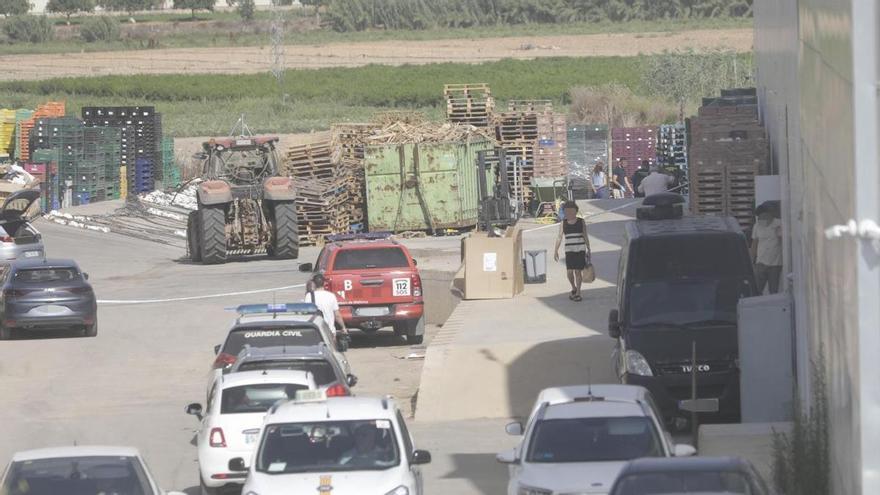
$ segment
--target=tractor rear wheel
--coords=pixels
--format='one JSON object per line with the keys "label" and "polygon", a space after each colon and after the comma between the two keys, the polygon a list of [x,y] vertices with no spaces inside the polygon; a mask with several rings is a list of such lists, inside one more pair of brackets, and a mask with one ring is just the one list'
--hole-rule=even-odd
{"label": "tractor rear wheel", "polygon": [[199,241],[200,255],[201,259],[204,264],[217,264],[225,262],[227,253],[226,246],[225,223],[225,211],[222,205],[220,206],[204,207],[199,210],[200,221],[199,224]]}
{"label": "tractor rear wheel", "polygon": [[187,237],[187,246],[191,261],[196,262],[201,262],[201,252],[198,240],[198,233],[199,229],[198,220],[198,211],[193,211],[189,213],[187,221],[187,229],[186,233]]}
{"label": "tractor rear wheel", "polygon": [[298,229],[295,205],[293,202],[277,202],[273,204],[274,214],[274,220],[273,245],[271,246],[270,255],[279,259],[294,259],[298,258],[299,246]]}

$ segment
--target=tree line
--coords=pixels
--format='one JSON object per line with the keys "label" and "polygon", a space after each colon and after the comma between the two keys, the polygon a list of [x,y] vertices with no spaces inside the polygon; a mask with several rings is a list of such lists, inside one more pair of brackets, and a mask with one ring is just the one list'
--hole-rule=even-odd
{"label": "tree line", "polygon": [[751,16],[753,0],[316,0],[326,5],[327,19],[333,29],[340,31],[360,31],[370,29],[418,29],[469,27],[482,25],[575,22],[622,22],[634,20],[651,20],[675,18],[701,18],[731,16]]}

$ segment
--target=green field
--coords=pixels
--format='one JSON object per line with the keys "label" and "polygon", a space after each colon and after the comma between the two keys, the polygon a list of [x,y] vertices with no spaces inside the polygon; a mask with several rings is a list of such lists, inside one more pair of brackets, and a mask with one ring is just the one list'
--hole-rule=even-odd
{"label": "green field", "polygon": [[[501,25],[466,28],[418,30],[376,30],[357,32],[341,33],[326,29],[303,32],[288,31],[285,35],[285,43],[291,45],[393,40],[430,40],[553,35],[574,35],[610,33],[671,32],[705,29],[751,28],[753,23],[751,18],[708,18],[694,19],[620,22]],[[185,22],[179,34],[164,36],[158,40],[159,48],[215,47],[224,46],[261,46],[269,44],[269,34],[236,34],[228,30],[209,32],[193,32],[185,29]],[[146,41],[141,39],[126,39],[118,41],[89,43],[76,39],[35,44],[21,43],[0,45],[0,55],[31,53],[59,53],[148,49]],[[168,17],[168,22],[181,21],[181,14],[171,15],[150,15],[153,21],[162,16]],[[269,12],[261,10],[258,18],[264,19],[269,16]],[[235,16],[234,13],[224,12],[223,16]]]}
{"label": "green field", "polygon": [[497,99],[552,99],[560,105],[567,104],[568,90],[574,86],[595,86],[615,82],[641,93],[640,70],[643,57],[547,58],[533,61],[507,60],[477,65],[450,63],[401,67],[376,66],[289,71],[284,76],[284,93],[289,96],[284,104],[277,81],[271,75],[168,75],[86,78],[68,78],[39,81],[8,82],[0,84],[0,107],[32,107],[36,104],[48,100],[66,99],[70,113],[78,114],[81,106],[98,105],[155,105],[164,116],[166,133],[181,136],[205,135],[228,131],[227,126],[243,112],[260,132],[297,132],[327,128],[332,122],[363,121],[376,111],[387,109],[416,109],[438,118],[444,113],[443,82],[487,82]]}

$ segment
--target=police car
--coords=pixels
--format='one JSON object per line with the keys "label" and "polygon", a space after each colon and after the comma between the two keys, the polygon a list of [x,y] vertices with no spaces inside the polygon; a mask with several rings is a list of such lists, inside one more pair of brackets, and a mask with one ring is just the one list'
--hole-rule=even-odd
{"label": "police car", "polygon": [[205,407],[198,403],[188,404],[186,412],[199,418],[201,423],[197,436],[200,479],[203,494],[213,494],[215,490],[228,484],[243,484],[244,476],[240,473],[228,472],[228,463],[231,458],[250,455],[256,442],[266,411],[278,401],[293,399],[298,390],[314,390],[318,387],[312,374],[304,371],[272,370],[262,370],[219,375],[213,384]]}
{"label": "police car", "polygon": [[260,436],[260,441],[246,468],[244,457],[231,460],[229,466],[231,471],[247,472],[247,479],[242,493],[250,495],[287,495],[293,493],[317,493],[339,495],[423,495],[423,481],[420,465],[431,461],[428,451],[416,450],[401,413],[392,398],[326,397],[319,391],[299,391],[296,400],[278,404],[268,411]]}
{"label": "police car", "polygon": [[615,480],[628,460],[643,457],[689,456],[695,454],[695,449],[688,445],[674,445],[670,434],[664,429],[660,414],[654,405],[647,390],[641,387],[625,385],[587,385],[549,388],[541,392],[525,426],[520,423],[511,423],[506,427],[508,434],[522,436],[519,446],[497,456],[498,461],[509,465],[508,495],[608,494]]}
{"label": "police car", "polygon": [[239,315],[229,332],[223,344],[215,346],[214,351],[217,356],[214,362],[209,380],[209,386],[215,381],[217,373],[230,371],[235,363],[237,358],[246,348],[292,347],[310,347],[323,344],[335,358],[345,375],[351,374],[350,364],[335,340],[332,333],[315,305],[310,303],[286,303],[284,304],[253,304],[241,305],[233,308]]}

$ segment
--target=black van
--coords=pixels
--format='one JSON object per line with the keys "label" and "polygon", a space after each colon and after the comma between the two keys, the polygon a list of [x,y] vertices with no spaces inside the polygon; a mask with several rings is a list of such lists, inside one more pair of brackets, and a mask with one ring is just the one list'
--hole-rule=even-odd
{"label": "black van", "polygon": [[690,399],[692,392],[692,347],[696,342],[697,372],[697,398],[708,400],[715,412],[700,417],[722,421],[739,421],[740,409],[737,328],[737,306],[739,298],[755,296],[755,281],[746,237],[735,219],[722,217],[682,216],[682,196],[666,193],[646,198],[636,220],[627,223],[619,268],[617,308],[609,314],[609,335],[618,341],[614,355],[614,363],[622,383],[644,386],[650,390],[667,421],[683,427],[689,414],[680,409],[681,401]]}

